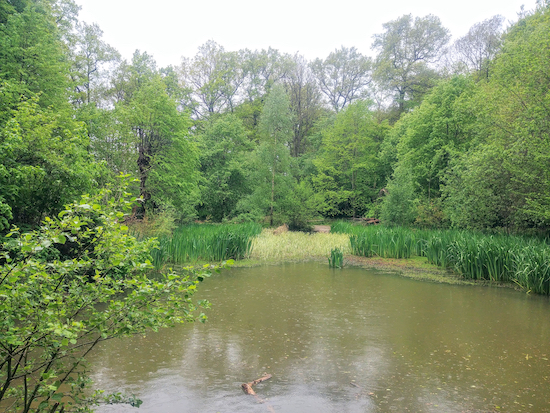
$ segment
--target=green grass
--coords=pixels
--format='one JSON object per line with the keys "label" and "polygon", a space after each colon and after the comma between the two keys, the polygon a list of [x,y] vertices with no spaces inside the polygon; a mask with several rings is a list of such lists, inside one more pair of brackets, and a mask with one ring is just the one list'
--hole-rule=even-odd
{"label": "green grass", "polygon": [[467,279],[515,283],[523,289],[541,294],[550,295],[550,247],[545,240],[507,235],[487,235],[469,231],[447,230],[422,230],[377,226],[359,226],[344,222],[337,222],[331,227],[331,232],[350,234],[352,254],[365,257],[408,258],[415,255],[427,257],[430,263],[453,270]]}
{"label": "green grass", "polygon": [[342,251],[338,248],[334,248],[335,249],[332,249],[329,258],[328,256],[329,267],[332,268],[343,268],[344,261],[344,257]]}
{"label": "green grass", "polygon": [[277,262],[300,261],[305,261],[319,259],[326,260],[332,249],[338,248],[345,255],[350,254],[349,239],[348,234],[307,233],[287,231],[274,236],[273,230],[265,229],[258,237],[254,238],[250,255],[250,259],[254,261],[268,263]]}
{"label": "green grass", "polygon": [[187,264],[201,261],[208,262],[218,262],[230,259],[242,259],[250,253],[253,239],[263,230],[259,224],[249,223],[250,224],[227,225],[205,224],[184,226],[177,228],[171,236],[163,236],[158,239],[158,248],[153,250],[152,254],[155,267],[159,268],[166,264]]}

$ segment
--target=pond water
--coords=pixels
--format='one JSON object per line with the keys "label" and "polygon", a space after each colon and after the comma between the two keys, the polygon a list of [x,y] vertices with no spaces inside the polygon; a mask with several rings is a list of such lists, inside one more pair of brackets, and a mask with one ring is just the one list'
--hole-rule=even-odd
{"label": "pond water", "polygon": [[[223,412],[345,413],[365,412],[550,412],[550,301],[546,298],[500,288],[435,284],[357,268],[333,270],[316,262],[229,270],[215,275],[201,284],[197,297],[209,299],[213,304],[207,324],[187,324],[148,335],[103,343],[89,360],[96,388],[133,393],[144,402],[140,409],[120,406],[100,407],[99,412]],[[261,377],[265,371],[273,378],[253,387],[264,403],[242,392],[240,385]]]}

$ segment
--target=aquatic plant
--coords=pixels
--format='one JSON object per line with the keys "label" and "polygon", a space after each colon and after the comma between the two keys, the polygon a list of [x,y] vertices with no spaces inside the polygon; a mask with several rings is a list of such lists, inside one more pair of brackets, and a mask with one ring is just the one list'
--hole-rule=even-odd
{"label": "aquatic plant", "polygon": [[229,259],[242,259],[250,253],[252,244],[252,239],[260,233],[262,228],[259,224],[251,223],[244,224],[228,224],[224,225],[210,224],[190,225],[177,228],[171,236],[166,236],[158,238],[158,248],[152,251],[154,263],[157,268],[167,263],[176,264],[186,264],[199,261],[217,262]]}
{"label": "aquatic plant", "polygon": [[388,258],[408,258],[414,255],[427,257],[429,263],[449,269],[468,279],[515,283],[525,290],[543,294],[550,295],[550,247],[545,239],[499,234],[485,234],[477,232],[458,230],[420,230],[400,227],[364,226],[343,222],[336,222],[332,228],[332,232],[349,234],[352,254],[367,257],[377,256]]}
{"label": "aquatic plant", "polygon": [[332,268],[342,268],[344,263],[344,256],[342,252],[339,248],[334,248],[335,249],[332,249],[329,258],[328,256],[329,267]]}

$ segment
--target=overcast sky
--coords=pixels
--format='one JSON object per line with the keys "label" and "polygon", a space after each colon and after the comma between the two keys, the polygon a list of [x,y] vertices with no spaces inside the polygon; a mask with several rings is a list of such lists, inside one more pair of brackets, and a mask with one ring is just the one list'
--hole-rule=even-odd
{"label": "overcast sky", "polygon": [[324,58],[332,51],[342,46],[355,47],[362,53],[372,56],[371,46],[373,34],[383,32],[382,24],[409,13],[416,17],[432,14],[438,16],[455,39],[465,34],[472,25],[498,14],[503,15],[507,21],[515,21],[522,4],[527,11],[535,8],[535,0],[358,0],[278,0],[272,1],[245,0],[75,0],[81,6],[80,19],[89,23],[97,23],[104,32],[104,40],[119,51],[124,58],[130,59],[135,50],[139,49],[153,55],[159,66],[178,65],[182,56],[193,57],[199,46],[212,39],[229,51],[247,48],[253,50],[271,47],[287,53],[302,53],[307,59]]}

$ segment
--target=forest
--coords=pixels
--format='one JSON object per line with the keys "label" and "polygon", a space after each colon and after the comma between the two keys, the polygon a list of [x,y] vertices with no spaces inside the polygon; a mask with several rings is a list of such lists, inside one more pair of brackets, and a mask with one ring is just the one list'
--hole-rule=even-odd
{"label": "forest", "polygon": [[133,217],[169,227],[194,221],[287,223],[293,229],[306,229],[312,219],[372,217],[390,225],[545,233],[550,225],[548,125],[548,4],[540,3],[536,11],[519,13],[518,20],[507,28],[503,18],[497,15],[473,26],[465,35],[451,43],[449,32],[435,15],[416,17],[405,15],[383,25],[384,31],[373,37],[374,58],[362,55],[353,47],[341,47],[325,57],[311,61],[273,49],[228,51],[212,40],[201,46],[194,57],[183,58],[180,65],[159,68],[150,54],[137,50],[130,61],[123,60],[116,50],[103,41],[101,28],[78,20],[78,7],[70,1],[3,1],[0,13],[1,142],[0,229],[5,233],[12,224],[31,229],[85,193],[95,193],[125,173],[138,180],[130,189],[140,200]]}
{"label": "forest", "polygon": [[[169,269],[166,264],[185,265],[198,250],[197,241],[208,239],[209,262],[244,257],[262,228],[286,224],[290,230],[308,232],[314,222],[335,223],[334,232],[349,234],[353,256],[423,257],[433,264],[452,269],[468,278],[515,283],[526,290],[550,295],[547,237],[550,223],[550,2],[540,0],[535,11],[520,10],[516,22],[506,22],[499,14],[476,24],[454,41],[437,16],[403,15],[383,25],[383,30],[372,38],[373,57],[363,55],[354,47],[343,47],[312,61],[273,49],[229,51],[212,39],[200,47],[194,57],[184,57],[179,65],[158,68],[153,55],[137,49],[129,62],[103,40],[101,27],[78,20],[78,6],[71,0],[0,0],[0,291],[0,407],[10,411],[74,411],[98,402],[140,404],[121,395],[89,394],[82,359],[98,342],[205,318],[200,311],[210,303],[192,298],[198,284],[219,267]],[[364,219],[379,220],[387,231],[382,234],[375,226],[363,232],[345,221]],[[227,232],[224,226],[188,225],[193,223],[238,224],[242,233]],[[341,262],[341,251],[334,249],[331,263]],[[384,236],[395,249],[380,248]]]}

